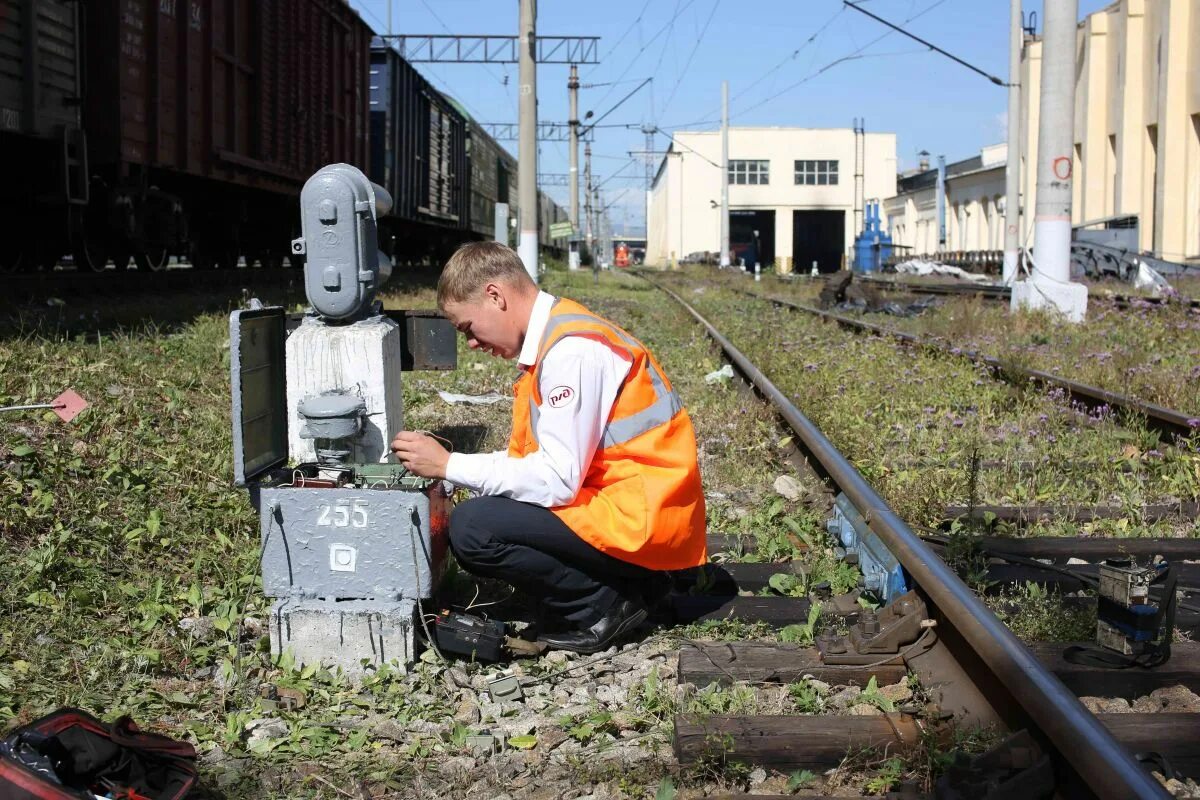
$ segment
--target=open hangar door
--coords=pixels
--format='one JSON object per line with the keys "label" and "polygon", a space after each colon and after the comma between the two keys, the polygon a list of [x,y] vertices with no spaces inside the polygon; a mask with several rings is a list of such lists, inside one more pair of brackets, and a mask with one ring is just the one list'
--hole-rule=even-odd
{"label": "open hangar door", "polygon": [[775,210],[730,210],[730,248],[733,252],[733,262],[735,266],[740,263],[739,259],[744,259],[745,267],[748,271],[753,271],[756,262],[770,270],[775,258]]}
{"label": "open hangar door", "polygon": [[845,246],[845,226],[846,212],[842,210],[794,210],[793,215],[793,261],[795,271],[807,273],[811,268],[812,263],[816,260],[820,274],[835,272],[842,268],[842,259]]}

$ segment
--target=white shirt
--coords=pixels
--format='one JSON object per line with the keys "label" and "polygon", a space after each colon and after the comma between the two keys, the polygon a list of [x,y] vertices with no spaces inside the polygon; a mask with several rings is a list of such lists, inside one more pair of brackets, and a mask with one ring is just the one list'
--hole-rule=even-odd
{"label": "white shirt", "polygon": [[[552,346],[541,361],[538,390],[542,398],[535,430],[540,449],[522,458],[511,458],[506,451],[478,454],[451,453],[446,469],[446,480],[485,495],[498,495],[549,508],[568,504],[575,498],[598,445],[617,394],[633,362],[595,340],[579,336],[565,336]],[[533,307],[518,361],[523,370],[533,368],[555,298],[546,292],[539,292]],[[549,398],[568,398],[554,406]]]}

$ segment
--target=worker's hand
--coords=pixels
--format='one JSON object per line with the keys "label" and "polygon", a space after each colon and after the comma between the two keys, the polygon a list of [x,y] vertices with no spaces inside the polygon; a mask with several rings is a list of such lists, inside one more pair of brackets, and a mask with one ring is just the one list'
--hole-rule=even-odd
{"label": "worker's hand", "polygon": [[391,442],[391,449],[402,465],[415,474],[422,477],[444,479],[446,475],[446,468],[449,458],[449,452],[432,437],[411,431],[400,431]]}

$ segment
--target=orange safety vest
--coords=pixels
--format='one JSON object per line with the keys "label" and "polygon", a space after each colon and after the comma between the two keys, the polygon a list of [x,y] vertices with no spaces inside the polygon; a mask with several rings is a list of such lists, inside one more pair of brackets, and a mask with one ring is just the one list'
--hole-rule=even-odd
{"label": "orange safety vest", "polygon": [[642,344],[616,325],[597,316],[576,302],[558,298],[553,306],[539,348],[537,362],[520,377],[514,386],[513,423],[508,452],[511,457],[523,457],[539,449],[535,428],[542,400],[538,386],[541,361],[552,346],[566,336],[584,336],[604,344],[632,361],[629,372],[616,397],[600,442],[577,493],[571,503],[551,509],[570,529],[599,550],[624,561],[655,570],[676,570],[700,565],[706,562],[705,505],[698,465],[695,435],[690,419],[656,360]]}

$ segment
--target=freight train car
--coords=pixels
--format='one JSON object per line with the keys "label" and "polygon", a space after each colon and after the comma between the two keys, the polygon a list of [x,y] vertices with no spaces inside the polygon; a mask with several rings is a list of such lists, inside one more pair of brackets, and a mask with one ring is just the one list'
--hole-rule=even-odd
{"label": "freight train car", "polygon": [[370,76],[370,178],[390,192],[394,203],[392,215],[381,220],[381,247],[400,261],[443,263],[458,245],[469,239],[471,203],[467,118],[382,39],[372,41]]}
{"label": "freight train car", "polygon": [[81,113],[82,83],[82,4],[68,0],[5,0],[0,3],[0,142],[5,185],[0,202],[5,228],[11,231],[0,251],[0,270],[20,269],[58,257],[58,250],[73,226],[78,228],[88,196],[86,152]]}
{"label": "freight train car", "polygon": [[565,258],[567,246],[567,240],[564,236],[556,239],[550,237],[550,228],[553,223],[568,221],[568,214],[556,202],[539,189],[538,193],[539,209],[539,251],[545,256],[558,259]]}
{"label": "freight train car", "polygon": [[[59,147],[55,157],[36,161],[39,189],[25,216],[42,241],[34,260],[49,264],[69,250],[81,268],[103,269],[110,258],[119,269],[134,259],[141,268],[160,269],[171,255],[185,256],[197,267],[231,267],[243,256],[248,263],[279,264],[297,227],[299,191],[307,177],[324,164],[341,161],[367,168],[367,85],[370,30],[343,0],[94,0],[84,3],[49,0],[3,0],[5,18],[34,19],[18,32],[25,52],[67,52],[62,43],[72,41],[79,55],[81,80],[70,101],[82,105],[84,146],[72,148],[69,122],[49,135],[29,134]],[[70,176],[82,158],[85,152],[87,180],[81,193],[68,178],[66,191],[42,193],[46,173]]]}
{"label": "freight train car", "polygon": [[512,219],[516,208],[516,160],[475,122],[460,104],[448,97],[467,121],[470,176],[469,232],[474,240],[494,240],[495,207],[497,202],[508,203]]}

